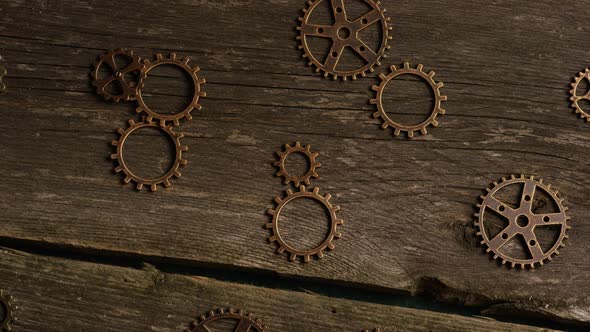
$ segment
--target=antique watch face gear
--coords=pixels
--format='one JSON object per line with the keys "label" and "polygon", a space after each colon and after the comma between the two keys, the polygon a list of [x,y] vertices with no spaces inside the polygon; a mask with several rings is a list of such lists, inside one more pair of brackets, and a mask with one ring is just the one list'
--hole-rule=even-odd
{"label": "antique watch face gear", "polygon": [[[571,84],[572,89],[570,91],[572,106],[574,109],[575,113],[579,115],[579,117],[586,120],[586,122],[590,121],[590,109],[584,110],[580,104],[582,100],[590,101],[590,69],[586,68],[584,72],[580,72],[578,76],[574,80],[575,82]],[[578,95],[578,89],[583,81],[587,89],[582,95]]]}
{"label": "antique watch face gear", "polygon": [[[200,97],[205,97],[206,93],[202,91],[202,85],[206,83],[205,79],[198,76],[200,69],[198,66],[191,66],[189,63],[191,58],[187,57],[178,60],[176,54],[171,53],[169,57],[165,57],[161,54],[156,54],[154,62],[144,58],[145,67],[143,68],[141,78],[143,83],[149,72],[158,67],[164,65],[168,65],[177,67],[186,72],[191,78],[193,86],[193,95],[191,100],[185,108],[174,114],[162,114],[154,111],[145,103],[141,87],[138,91],[137,100],[140,106],[135,110],[139,113],[145,113],[148,121],[157,120],[164,127],[166,123],[171,122],[176,126],[180,125],[180,121],[183,117],[188,120],[192,119],[191,113],[194,109],[201,110],[202,107],[199,102]],[[142,88],[146,85],[142,84]]]}
{"label": "antique watch face gear", "polygon": [[[279,167],[279,170],[276,174],[277,177],[283,177],[285,186],[291,182],[298,188],[301,184],[310,185],[311,178],[318,178],[317,169],[321,167],[321,164],[316,161],[316,159],[319,153],[311,151],[311,145],[302,146],[298,140],[293,147],[288,144],[285,144],[285,150],[277,153],[279,160],[274,162],[273,165]],[[303,175],[298,176],[288,173],[286,166],[286,161],[289,155],[295,154],[297,153],[304,155],[308,159],[309,164],[307,172]]]}
{"label": "antique watch face gear", "polygon": [[[323,258],[325,249],[334,250],[334,240],[342,237],[342,235],[338,230],[338,226],[342,225],[344,221],[336,216],[336,212],[340,210],[340,206],[335,206],[330,203],[331,195],[327,193],[324,197],[319,194],[319,188],[315,187],[311,192],[306,191],[305,185],[301,185],[298,192],[294,192],[290,189],[287,190],[287,197],[276,197],[275,201],[278,207],[268,210],[268,214],[272,216],[272,221],[265,224],[266,228],[271,230],[272,235],[267,239],[271,243],[275,242],[278,246],[277,251],[278,255],[286,251],[289,255],[290,261],[295,261],[298,257],[302,257],[304,262],[308,263],[314,255],[319,258]],[[305,198],[314,200],[322,204],[328,212],[330,221],[329,233],[322,243],[315,248],[304,250],[295,248],[286,242],[281,235],[279,222],[281,213],[285,206],[294,200]]]}
{"label": "antique watch face gear", "polygon": [[267,329],[260,319],[256,319],[252,313],[245,313],[241,310],[231,308],[227,309],[219,309],[215,311],[211,311],[199,317],[199,320],[192,322],[191,327],[185,331],[188,332],[210,332],[211,324],[215,324],[216,321],[221,320],[233,320],[237,322],[236,326],[233,332],[265,332]]}
{"label": "antique watch face gear", "polygon": [[[380,59],[388,56],[384,53],[391,47],[387,44],[392,38],[390,34],[390,19],[385,16],[385,9],[379,8],[380,1],[366,0],[359,0],[367,5],[371,9],[366,13],[355,19],[348,16],[344,0],[317,0],[313,1],[307,1],[308,7],[303,10],[304,16],[299,18],[300,25],[296,28],[299,32],[297,38],[300,44],[299,48],[303,53],[303,58],[308,59],[309,65],[316,66],[316,72],[322,71],[325,77],[331,76],[335,81],[339,77],[345,80],[349,78],[356,79],[359,75],[365,77],[368,72],[373,72],[376,65],[380,65]],[[373,51],[360,37],[360,33],[367,28],[376,24],[380,26],[382,36],[378,48]],[[338,69],[341,60],[344,52],[348,47],[365,61],[365,65],[355,69]],[[330,25],[312,23],[317,9],[324,1],[329,2],[334,23]],[[331,47],[327,55],[323,54],[313,54],[308,41],[312,37],[331,39]]]}
{"label": "antique watch face gear", "polygon": [[[445,114],[445,110],[442,107],[442,102],[447,100],[447,96],[441,95],[440,89],[445,85],[441,82],[434,81],[435,72],[431,70],[428,74],[423,70],[423,65],[419,64],[416,68],[412,68],[408,62],[405,62],[403,68],[398,68],[393,65],[390,68],[390,73],[386,75],[382,73],[379,76],[381,82],[378,86],[374,85],[372,88],[376,94],[374,98],[370,100],[370,103],[376,105],[377,111],[372,115],[376,118],[381,118],[383,122],[381,126],[384,129],[390,127],[394,128],[394,135],[398,136],[405,131],[410,138],[414,137],[414,132],[419,132],[424,135],[427,134],[427,128],[430,124],[436,128],[439,124],[436,116]],[[383,93],[388,83],[392,80],[401,75],[412,75],[417,76],[427,83],[433,92],[434,100],[434,105],[432,110],[427,119],[418,124],[408,125],[397,122],[388,115],[383,104]]]}
{"label": "antique watch face gear", "polygon": [[4,291],[0,289],[0,313],[3,313],[0,316],[0,331],[11,331],[11,323],[16,320],[14,313],[17,308],[12,302],[13,297]]}
{"label": "antique watch face gear", "polygon": [[[185,136],[181,133],[176,133],[171,126],[167,126],[163,127],[152,121],[145,121],[137,123],[133,120],[128,120],[129,126],[126,130],[120,128],[116,131],[122,136],[117,140],[113,140],[111,144],[116,148],[116,153],[111,155],[111,159],[117,160],[119,165],[115,167],[115,173],[123,172],[125,175],[124,182],[128,183],[132,181],[137,184],[136,189],[141,190],[146,184],[152,192],[157,191],[157,185],[162,184],[166,187],[171,186],[170,179],[173,177],[181,177],[179,170],[180,166],[187,165],[188,161],[182,158],[182,153],[188,151],[188,146],[182,145],[180,139]],[[144,178],[137,175],[129,169],[124,156],[124,152],[125,144],[130,135],[143,128],[156,128],[167,134],[174,144],[175,150],[175,159],[169,170],[162,176],[152,179]]]}
{"label": "antique watch face gear", "polygon": [[[96,88],[97,94],[101,95],[107,100],[111,100],[118,102],[121,100],[127,101],[136,99],[137,92],[141,85],[141,71],[143,65],[139,56],[135,55],[133,51],[121,49],[116,49],[100,56],[94,64],[94,68],[91,74],[92,78],[92,83]],[[121,66],[116,59],[125,60],[126,64]],[[109,73],[105,75],[101,75],[104,69],[107,69]],[[112,90],[121,90],[116,92]],[[117,87],[113,87],[116,83]]]}
{"label": "antique watch face gear", "polygon": [[[518,266],[523,269],[527,267],[534,268],[536,264],[543,265],[545,261],[551,260],[553,255],[559,255],[558,248],[566,246],[563,242],[568,236],[565,232],[571,228],[568,224],[569,217],[566,216],[567,207],[563,205],[564,200],[559,195],[558,191],[541,179],[537,180],[532,177],[526,177],[522,174],[519,178],[513,175],[508,179],[504,178],[499,182],[494,182],[492,187],[487,189],[487,195],[481,195],[481,203],[477,205],[479,211],[475,215],[475,225],[477,229],[477,236],[481,237],[481,244],[486,247],[486,251],[491,253],[495,259],[499,259],[504,264],[509,264],[513,267]],[[503,251],[503,247],[516,237],[523,240],[523,249],[527,258],[516,258],[511,254]],[[507,203],[496,197],[498,193],[508,190],[509,186],[520,186],[522,190],[516,205]],[[539,229],[546,226],[557,227],[559,231],[556,237],[550,241],[549,246],[542,246],[537,236]],[[549,213],[535,213],[535,195],[542,195],[550,200],[556,211]],[[489,226],[485,223],[489,222],[488,213],[494,213],[506,222],[496,234],[491,234]]]}

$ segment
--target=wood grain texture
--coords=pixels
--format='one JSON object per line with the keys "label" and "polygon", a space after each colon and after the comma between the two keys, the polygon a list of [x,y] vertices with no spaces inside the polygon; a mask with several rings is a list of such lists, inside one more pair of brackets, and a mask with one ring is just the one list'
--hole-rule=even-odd
{"label": "wood grain texture", "polygon": [[298,292],[264,288],[218,281],[211,279],[164,273],[149,265],[141,269],[135,269],[38,256],[0,248],[3,258],[0,262],[0,285],[9,291],[18,307],[17,320],[13,325],[15,331],[171,331],[182,331],[201,315],[219,308],[236,308],[255,313],[255,317],[262,319],[269,331],[359,331],[364,328],[380,326],[384,332],[397,331],[456,331],[468,329],[472,331],[546,331],[550,330],[497,322],[490,319],[474,318],[395,307],[331,298]]}
{"label": "wood grain texture", "polygon": [[[285,275],[414,292],[427,292],[432,279],[445,286],[441,299],[472,305],[487,305],[495,312],[527,311],[570,322],[590,324],[590,226],[586,219],[590,216],[587,144],[590,128],[572,114],[568,104],[568,84],[587,64],[587,53],[581,42],[589,37],[586,23],[589,9],[584,4],[558,4],[553,1],[387,1],[383,4],[393,18],[394,38],[387,64],[399,64],[406,60],[435,70],[449,100],[440,127],[415,140],[395,139],[372,118],[370,85],[379,83],[374,77],[351,82],[326,81],[306,67],[296,46],[294,28],[304,2],[288,0],[252,1],[170,1],[165,4],[143,1],[129,8],[114,1],[38,1],[12,1],[2,6],[0,19],[1,55],[8,72],[6,94],[0,96],[0,148],[3,183],[0,193],[0,236],[5,239],[23,239],[84,249],[185,260],[197,265],[214,263],[235,268],[269,270]],[[133,105],[106,103],[96,96],[88,81],[90,66],[100,52],[117,47],[130,48],[145,57],[157,52],[174,52],[193,58],[208,81],[202,111],[181,127],[191,151],[182,177],[168,190],[152,194],[121,186],[120,177],[112,174],[109,142],[116,137],[112,132],[133,116]],[[503,176],[521,173],[542,176],[565,195],[572,219],[571,237],[559,258],[535,271],[508,270],[491,261],[477,244],[472,223],[475,203],[485,187]],[[319,263],[290,263],[265,241],[269,233],[261,227],[269,220],[265,212],[284,189],[271,164],[282,144],[299,140],[320,151],[320,178],[312,182],[342,207],[344,238],[336,242],[336,250]],[[172,82],[160,89],[163,96],[174,97],[178,88]]]}

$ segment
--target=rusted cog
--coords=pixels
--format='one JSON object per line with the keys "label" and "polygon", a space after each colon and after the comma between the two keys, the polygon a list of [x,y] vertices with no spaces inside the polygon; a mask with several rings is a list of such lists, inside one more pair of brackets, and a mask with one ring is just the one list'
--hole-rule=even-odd
{"label": "rusted cog", "polygon": [[[303,262],[308,263],[314,255],[319,258],[323,258],[325,249],[335,250],[334,240],[342,237],[342,235],[338,230],[338,226],[343,225],[344,221],[336,216],[336,212],[340,210],[340,206],[334,206],[330,203],[331,195],[327,193],[324,197],[319,194],[320,189],[316,187],[310,192],[306,191],[306,187],[301,185],[298,192],[294,192],[290,189],[287,190],[287,198],[277,197],[274,199],[278,207],[268,210],[268,214],[272,216],[272,221],[265,224],[266,228],[271,230],[272,234],[267,240],[271,243],[275,242],[278,246],[277,253],[281,254],[285,251],[290,254],[289,261],[295,261],[298,256],[303,258]],[[285,206],[294,200],[303,198],[308,198],[316,201],[322,204],[329,213],[330,219],[330,229],[328,235],[321,244],[314,248],[306,250],[298,249],[288,244],[281,236],[279,224],[279,218],[281,213]]]}
{"label": "rusted cog", "polygon": [[[309,59],[309,65],[316,66],[316,72],[322,71],[325,77],[332,76],[335,81],[340,76],[344,81],[348,78],[357,79],[358,75],[365,77],[368,72],[373,72],[376,65],[380,65],[380,59],[388,57],[385,53],[390,47],[388,43],[392,38],[390,34],[391,27],[389,26],[390,18],[385,17],[385,9],[380,9],[380,1],[366,0],[360,0],[372,8],[369,12],[354,20],[350,20],[346,11],[344,0],[316,0],[307,2],[309,8],[303,9],[304,16],[299,18],[300,24],[297,28],[299,32],[298,39],[300,43],[299,47],[303,52],[303,57]],[[345,48],[350,48],[367,62],[363,67],[352,70],[341,70],[337,68]],[[313,24],[310,19],[316,8],[324,1],[330,1],[335,24],[329,25]],[[382,36],[379,49],[373,50],[360,39],[360,32],[374,24],[381,24]],[[307,37],[319,37],[331,39],[333,45],[323,61],[324,55],[312,54],[308,42]]]}
{"label": "rusted cog", "polygon": [[[138,89],[140,89],[142,84],[141,70],[143,65],[139,56],[135,55],[132,50],[118,49],[106,53],[100,56],[94,64],[94,69],[91,74],[92,78],[92,84],[97,88],[97,94],[102,95],[107,101],[112,99],[115,103],[121,100],[127,101],[136,99]],[[116,94],[109,92],[108,87],[118,81],[122,93]],[[108,66],[111,73],[105,77],[101,77],[100,71],[103,66]],[[125,58],[130,61],[122,68],[117,64],[116,58]]]}
{"label": "rusted cog", "polygon": [[[283,177],[285,186],[292,181],[295,187],[299,187],[302,183],[306,185],[310,185],[311,179],[319,177],[316,171],[322,165],[315,160],[319,154],[319,153],[311,151],[311,145],[306,145],[304,148],[298,140],[293,147],[288,144],[285,144],[285,150],[277,153],[279,160],[274,162],[273,165],[279,167],[279,170],[276,174],[277,177]],[[306,173],[300,176],[293,175],[288,172],[285,165],[288,156],[295,153],[299,153],[303,155],[308,159],[309,167]]]}
{"label": "rusted cog", "polygon": [[572,106],[574,109],[575,113],[579,115],[579,117],[586,120],[586,122],[590,121],[590,110],[585,110],[581,107],[579,103],[581,100],[585,100],[590,101],[590,90],[585,93],[585,94],[581,96],[577,95],[577,90],[580,84],[584,79],[590,87],[590,69],[586,68],[584,72],[580,72],[578,76],[574,79],[574,83],[571,84],[572,89],[570,91],[570,95],[571,95],[570,99],[572,102]]}
{"label": "rusted cog", "polygon": [[180,120],[184,118],[188,120],[192,119],[191,113],[194,109],[201,110],[202,107],[199,102],[200,97],[205,97],[206,93],[202,91],[202,85],[206,83],[205,79],[198,76],[200,69],[197,65],[193,67],[189,64],[190,58],[178,59],[175,53],[171,53],[169,57],[165,57],[161,54],[156,54],[154,62],[147,59],[143,60],[145,66],[142,71],[142,88],[145,86],[144,81],[150,71],[159,66],[166,65],[176,66],[184,71],[191,77],[194,89],[192,99],[184,109],[174,114],[165,114],[157,113],[146,105],[141,89],[138,90],[137,99],[139,106],[136,110],[137,113],[145,113],[147,117],[148,121],[157,120],[164,127],[166,123],[171,122],[176,126],[180,125]]}
{"label": "rusted cog", "polygon": [[[180,141],[184,134],[175,132],[171,126],[167,126],[163,127],[152,121],[145,121],[137,123],[133,120],[128,120],[129,126],[126,130],[120,128],[116,131],[121,135],[118,140],[114,140],[110,143],[116,147],[116,153],[111,155],[111,159],[117,160],[119,165],[115,167],[115,173],[123,172],[125,175],[124,182],[127,183],[133,181],[137,184],[136,188],[141,191],[146,184],[150,189],[154,193],[157,189],[157,185],[162,184],[166,187],[171,187],[170,179],[173,177],[181,177],[179,170],[180,166],[187,165],[188,161],[182,158],[182,153],[188,151],[188,146],[183,146]],[[141,128],[155,128],[159,129],[165,133],[172,139],[175,147],[175,159],[169,170],[163,175],[154,179],[149,179],[138,176],[129,169],[124,157],[124,150],[125,144],[130,135]]]}
{"label": "rusted cog", "polygon": [[[551,185],[544,183],[542,179],[535,180],[533,176],[527,178],[523,174],[518,177],[512,175],[509,179],[503,178],[500,183],[494,182],[492,188],[487,188],[487,195],[481,195],[482,203],[477,205],[479,212],[475,214],[475,225],[478,229],[477,235],[481,237],[481,244],[487,247],[486,251],[491,252],[494,258],[500,260],[504,264],[510,263],[513,268],[518,265],[523,269],[527,267],[534,268],[536,264],[543,265],[545,261],[551,260],[553,255],[559,255],[558,248],[566,246],[563,242],[568,236],[565,232],[572,227],[567,224],[570,218],[566,216],[567,207],[563,205],[564,199],[560,198],[558,191],[553,189]],[[544,251],[539,242],[535,233],[535,228],[550,225],[561,225],[560,233],[555,242],[549,250]],[[531,259],[517,259],[502,252],[502,247],[512,240],[515,235],[521,235],[524,239],[530,255]],[[537,214],[533,213],[533,204],[535,193],[540,189],[550,197],[558,208],[559,212],[553,213]],[[517,208],[513,208],[493,196],[503,189],[513,185],[522,185],[522,193],[520,199],[520,204]],[[484,224],[486,209],[493,211],[507,220],[509,224],[501,231],[492,237]]]}
{"label": "rusted cog", "polygon": [[[445,85],[441,82],[434,81],[435,72],[431,71],[427,73],[425,72],[422,64],[418,64],[416,68],[412,68],[408,62],[405,62],[403,68],[398,69],[396,66],[392,65],[388,76],[382,73],[378,74],[381,81],[378,86],[374,85],[372,88],[376,94],[374,98],[370,100],[370,103],[376,105],[377,111],[372,115],[376,118],[381,118],[384,123],[380,126],[384,129],[390,127],[394,128],[394,135],[399,136],[402,132],[406,132],[409,138],[413,138],[415,132],[419,132],[424,135],[427,134],[427,127],[431,125],[435,127],[439,125],[437,118],[438,115],[443,115],[447,112],[442,108],[442,102],[447,100],[447,96],[441,95],[440,89]],[[392,80],[401,75],[412,75],[417,76],[424,80],[432,90],[435,99],[433,108],[427,119],[420,123],[413,125],[408,125],[397,122],[388,115],[383,105],[383,93],[388,83]]]}
{"label": "rusted cog", "polygon": [[17,319],[14,314],[17,307],[12,303],[13,297],[2,290],[0,290],[0,306],[3,310],[2,309],[3,314],[0,318],[0,331],[11,331],[12,327],[11,328],[11,323]]}
{"label": "rusted cog", "polygon": [[242,310],[238,310],[231,308],[227,309],[219,309],[215,311],[211,311],[201,316],[198,321],[191,322],[191,327],[184,332],[210,332],[211,330],[206,326],[210,323],[220,320],[236,320],[239,322],[233,332],[265,332],[267,329],[260,319],[256,319],[252,313],[245,314]]}

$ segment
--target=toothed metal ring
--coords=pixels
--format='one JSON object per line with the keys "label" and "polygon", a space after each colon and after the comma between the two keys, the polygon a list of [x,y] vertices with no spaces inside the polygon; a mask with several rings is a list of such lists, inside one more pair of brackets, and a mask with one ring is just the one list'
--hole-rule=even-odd
{"label": "toothed metal ring", "polygon": [[[238,322],[233,331],[236,332],[263,332],[267,331],[267,327],[263,323],[261,319],[256,319],[252,313],[244,313],[242,310],[230,308],[228,309],[219,309],[214,311],[210,311],[207,313],[200,316],[198,320],[191,323],[191,327],[184,332],[201,332],[210,331],[207,325],[214,325],[215,322],[219,320],[229,320]],[[212,328],[214,327],[208,326]]]}
{"label": "toothed metal ring", "polygon": [[[293,181],[294,187],[299,187],[302,183],[306,185],[310,185],[311,179],[319,177],[317,170],[322,165],[315,160],[319,154],[319,153],[311,151],[311,145],[306,145],[304,148],[298,140],[293,147],[288,144],[285,144],[285,150],[277,153],[279,160],[274,162],[273,165],[279,167],[279,171],[274,175],[284,178],[283,182],[286,185]],[[303,154],[308,159],[309,167],[306,173],[300,176],[293,175],[288,172],[285,164],[288,156],[295,153]]]}
{"label": "toothed metal ring", "polygon": [[0,331],[11,331],[12,328],[10,324],[16,320],[15,313],[17,307],[12,303],[13,297],[4,291],[0,289],[0,306],[3,310],[2,309],[3,314],[0,318]]}

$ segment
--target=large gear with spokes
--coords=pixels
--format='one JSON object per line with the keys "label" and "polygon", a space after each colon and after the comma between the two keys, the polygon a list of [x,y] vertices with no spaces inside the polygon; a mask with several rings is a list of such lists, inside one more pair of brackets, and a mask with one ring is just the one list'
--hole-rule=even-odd
{"label": "large gear with spokes", "polygon": [[[286,185],[293,181],[294,187],[299,187],[302,183],[309,186],[311,182],[311,178],[315,178],[319,177],[317,170],[322,165],[315,160],[319,154],[319,153],[311,151],[311,145],[302,146],[298,140],[294,146],[285,143],[285,150],[277,153],[279,160],[274,162],[273,165],[279,167],[279,170],[276,174],[277,177],[284,177],[283,183]],[[297,153],[302,154],[308,159],[309,165],[307,172],[303,175],[294,175],[288,172],[286,166],[286,161],[289,155],[295,154]]]}
{"label": "large gear with spokes", "polygon": [[[445,85],[441,82],[436,82],[434,78],[436,73],[433,71],[426,73],[422,64],[418,64],[416,68],[411,67],[409,62],[405,62],[402,68],[398,68],[394,65],[390,66],[390,71],[388,75],[382,73],[378,74],[381,81],[379,85],[371,86],[375,93],[374,99],[369,100],[371,104],[376,105],[377,111],[372,114],[376,118],[381,118],[383,122],[381,126],[384,129],[391,127],[394,129],[394,135],[398,136],[405,131],[410,139],[414,137],[414,133],[418,132],[424,135],[428,133],[427,128],[429,126],[438,127],[439,123],[437,117],[446,113],[445,109],[442,108],[442,102],[447,100],[447,96],[441,94],[441,89]],[[420,123],[411,125],[403,124],[392,119],[387,113],[383,104],[383,97],[384,91],[388,83],[397,77],[404,75],[413,75],[422,79],[431,88],[434,98],[434,105],[429,117]]]}
{"label": "large gear with spokes", "polygon": [[[559,254],[558,248],[566,246],[563,241],[569,236],[565,232],[572,227],[567,224],[570,218],[566,215],[567,207],[563,205],[564,199],[560,197],[559,192],[541,179],[536,180],[533,176],[528,177],[511,175],[508,179],[504,178],[499,182],[494,182],[492,188],[486,188],[487,195],[481,195],[481,203],[477,205],[479,211],[475,215],[475,225],[477,229],[477,234],[481,239],[481,244],[486,247],[486,252],[490,253],[504,264],[510,264],[513,268],[518,266],[523,269],[527,267],[534,268],[536,264],[542,266],[544,262],[552,260],[552,256]],[[560,230],[555,242],[548,250],[544,251],[535,232],[536,227],[560,226]],[[526,244],[530,258],[516,258],[502,251],[502,247],[512,240],[517,235],[522,236]],[[533,210],[534,195],[540,190],[550,197],[559,212],[535,214]],[[519,206],[515,208],[493,196],[509,186],[518,185],[522,186],[522,191],[520,197]],[[492,236],[484,224],[487,211],[489,209],[505,219],[509,223],[501,231]]]}
{"label": "large gear with spokes", "polygon": [[[319,192],[320,190],[317,186],[310,192],[306,190],[306,186],[300,185],[298,193],[288,188],[286,197],[276,197],[275,200],[277,207],[267,211],[272,217],[272,221],[265,224],[266,228],[271,230],[271,236],[267,239],[271,243],[276,243],[278,247],[277,252],[279,255],[286,251],[289,255],[289,261],[295,261],[299,257],[303,257],[303,262],[307,263],[311,261],[312,255],[323,259],[325,250],[335,250],[334,240],[341,238],[342,234],[338,231],[338,227],[344,224],[343,220],[338,218],[336,214],[341,208],[336,205],[332,205],[330,201],[332,195],[328,194],[321,196]],[[299,249],[292,246],[285,241],[282,236],[280,231],[279,222],[280,215],[286,205],[295,200],[304,198],[308,198],[318,202],[324,206],[329,215],[330,222],[329,231],[323,242],[314,248],[310,249]]]}
{"label": "large gear with spokes", "polygon": [[261,319],[256,319],[252,313],[244,313],[242,310],[230,308],[228,309],[219,309],[214,311],[210,311],[204,315],[200,316],[198,320],[191,323],[191,327],[184,332],[208,332],[212,331],[206,326],[209,324],[221,320],[234,320],[238,322],[233,332],[263,332],[267,331],[267,327],[263,323]]}
{"label": "large gear with spokes", "polygon": [[[300,43],[299,48],[303,53],[303,57],[308,60],[309,65],[315,66],[317,72],[322,71],[325,77],[331,76],[335,80],[340,77],[344,80],[351,78],[355,80],[359,75],[366,78],[367,72],[373,72],[375,66],[380,65],[380,60],[387,57],[386,52],[391,47],[387,44],[392,38],[389,33],[392,29],[389,18],[385,16],[385,9],[380,9],[380,1],[366,0],[361,0],[371,8],[369,12],[354,20],[350,20],[346,11],[344,0],[316,0],[307,2],[308,7],[303,10],[304,16],[299,18],[300,25],[296,28],[299,32],[297,39]],[[323,1],[331,1],[330,5],[333,12],[334,24],[330,25],[315,24],[311,23],[311,16]],[[364,66],[351,70],[338,70],[338,65],[346,48],[350,48],[367,62]],[[360,37],[359,32],[377,23],[381,26],[382,34],[379,48],[375,50],[371,49]],[[332,45],[325,59],[311,52],[307,37],[318,37],[331,39]]]}
{"label": "large gear with spokes", "polygon": [[11,323],[16,320],[15,314],[15,310],[18,308],[12,303],[13,297],[4,291],[0,289],[0,306],[3,314],[0,318],[0,331],[12,331]]}
{"label": "large gear with spokes", "polygon": [[206,83],[205,79],[198,76],[200,69],[198,66],[191,66],[189,63],[191,58],[187,57],[178,60],[176,53],[171,53],[169,57],[165,57],[161,54],[156,54],[154,62],[147,59],[143,60],[144,66],[141,72],[142,87],[145,86],[144,80],[149,74],[149,72],[158,67],[164,65],[175,66],[186,72],[191,78],[193,86],[193,95],[191,100],[184,109],[174,114],[165,114],[159,113],[150,108],[145,102],[144,97],[142,93],[142,89],[138,89],[137,97],[137,101],[139,105],[136,109],[136,113],[145,113],[148,121],[157,120],[162,126],[166,126],[167,123],[171,122],[176,126],[180,125],[180,119],[192,120],[191,112],[196,109],[201,111],[202,107],[198,100],[202,97],[206,97],[206,93],[202,91],[202,85]]}
{"label": "large gear with spokes", "polygon": [[590,121],[590,110],[585,110],[580,106],[579,102],[582,100],[590,101],[590,90],[586,91],[586,93],[581,96],[577,94],[577,91],[581,82],[585,80],[590,88],[590,69],[586,68],[584,72],[580,72],[571,85],[570,96],[571,94],[570,100],[575,113],[579,115],[580,118],[585,119],[586,123]]}
{"label": "large gear with spokes", "polygon": [[[93,87],[95,85],[97,94],[101,95],[107,100],[113,100],[114,102],[135,100],[138,92],[142,85],[142,75],[141,71],[144,67],[139,56],[135,55],[133,51],[124,49],[117,49],[99,56],[97,60],[94,64],[94,68],[91,74]],[[119,93],[110,92],[108,87],[116,82],[118,82],[121,90]],[[101,77],[101,70],[103,66],[107,66],[110,73],[104,77]],[[126,65],[120,66],[117,62],[117,58],[122,58],[126,60]]]}
{"label": "large gear with spokes", "polygon": [[[179,167],[187,165],[188,161],[182,158],[183,152],[188,151],[188,146],[182,145],[180,141],[184,136],[184,134],[175,132],[171,126],[162,127],[156,122],[145,120],[137,123],[133,120],[128,120],[129,126],[127,129],[118,128],[117,131],[121,136],[118,140],[114,140],[110,143],[116,148],[116,153],[111,154],[111,159],[118,161],[118,165],[114,169],[117,173],[121,172],[125,174],[124,183],[135,182],[137,190],[142,190],[145,184],[153,192],[157,191],[157,186],[161,184],[167,187],[171,187],[170,179],[173,177],[181,177]],[[130,135],[143,128],[156,128],[162,131],[171,139],[174,144],[175,150],[175,158],[172,165],[165,174],[159,177],[152,179],[145,178],[137,175],[128,167],[124,157],[124,150],[125,144]]]}

